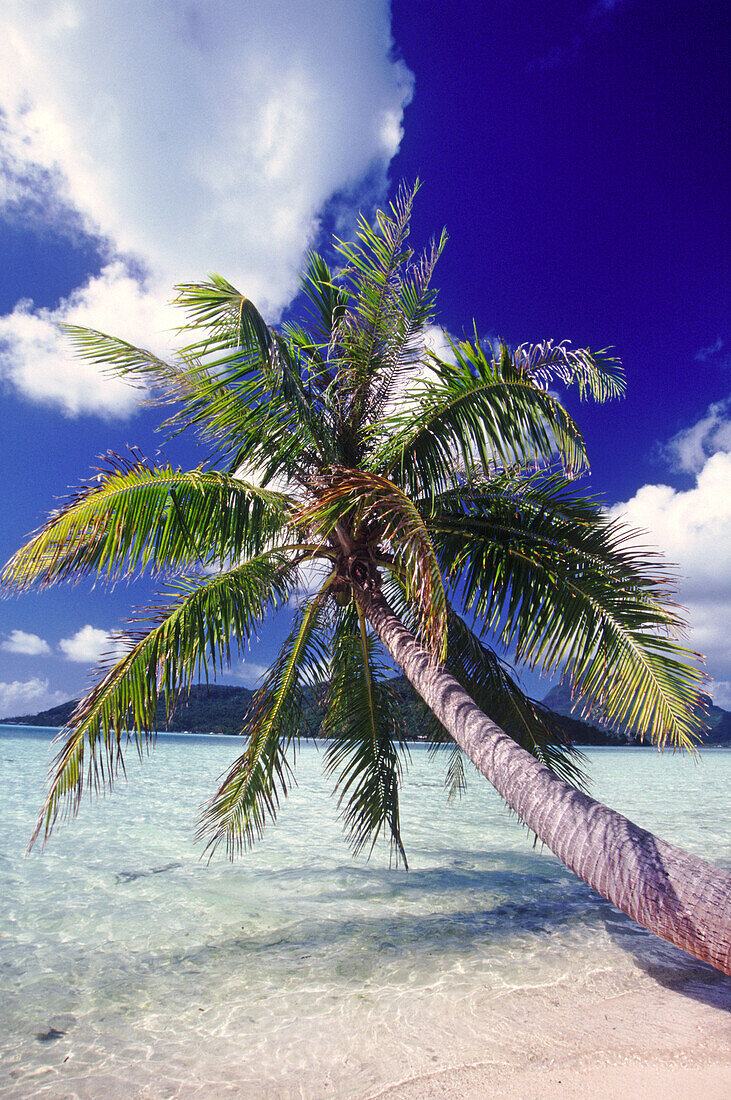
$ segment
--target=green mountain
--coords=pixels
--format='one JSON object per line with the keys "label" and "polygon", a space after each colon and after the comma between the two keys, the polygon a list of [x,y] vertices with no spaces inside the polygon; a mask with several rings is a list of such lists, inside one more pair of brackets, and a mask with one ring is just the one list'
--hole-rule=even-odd
{"label": "green mountain", "polygon": [[[167,721],[164,704],[158,705],[158,729],[168,730],[223,734],[237,734],[241,732],[242,721],[254,692],[246,688],[226,685],[210,685],[201,684],[192,686],[188,697],[181,697]],[[62,727],[67,723],[79,700],[73,699],[37,714],[6,718],[1,721],[7,724],[12,724]]]}
{"label": "green mountain", "polygon": [[[192,687],[188,695],[181,697],[168,721],[162,704],[158,709],[158,729],[236,735],[241,733],[243,720],[253,695],[251,689],[229,685],[199,684]],[[575,711],[568,688],[561,687],[550,690],[543,703],[562,718],[561,725],[568,738],[576,745],[637,745],[637,740],[599,723],[593,725],[581,720]],[[400,698],[408,736],[417,741],[425,736],[420,703],[404,676],[398,676],[391,683]],[[69,701],[36,714],[11,717],[0,720],[6,724],[64,727],[79,700]],[[703,740],[706,745],[731,745],[731,713],[711,705],[709,709],[710,732]],[[311,692],[307,700],[305,722],[308,735],[316,736],[320,726],[321,714],[317,702],[317,693]]]}
{"label": "green mountain", "polygon": [[[247,688],[228,685],[199,684],[191,687],[189,694],[180,698],[168,720],[163,703],[158,706],[158,729],[164,730],[237,735],[241,733],[243,721],[254,692]],[[0,720],[4,724],[64,727],[79,701],[74,699],[36,714],[10,717]],[[423,733],[423,721],[420,714],[420,706],[415,693],[402,675],[393,681],[393,686],[401,700],[408,736],[417,740]],[[322,720],[315,692],[310,692],[306,700],[305,721],[308,735],[316,736]]]}
{"label": "green mountain", "polygon": [[[590,729],[601,731],[615,739],[615,743],[628,744],[636,744],[641,743],[637,737],[620,728],[613,730],[610,724],[602,721],[601,716],[592,716],[595,725],[591,726],[581,717],[582,707],[582,700],[573,700],[568,685],[561,685],[551,689],[544,699],[543,704],[566,719],[572,721],[572,725],[585,726]],[[731,745],[731,713],[713,704],[708,697],[705,720],[709,728],[702,738],[703,744],[708,746],[721,745]],[[596,744],[602,742],[592,741],[582,741],[572,734],[575,743]]]}

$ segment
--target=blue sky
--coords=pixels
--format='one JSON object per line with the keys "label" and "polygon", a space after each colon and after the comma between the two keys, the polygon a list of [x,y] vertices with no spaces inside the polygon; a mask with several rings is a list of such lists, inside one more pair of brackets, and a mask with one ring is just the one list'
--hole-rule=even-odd
{"label": "blue sky", "polygon": [[[725,4],[635,0],[361,1],[338,5],[335,21],[331,1],[185,3],[9,0],[0,17],[0,397],[2,404],[0,553],[5,561],[61,496],[87,476],[101,453],[135,444],[152,456],[160,445],[152,412],[138,408],[139,394],[70,358],[53,325],[66,318],[166,351],[174,319],[167,304],[173,284],[221,271],[276,321],[291,299],[302,254],[333,224],[348,228],[356,210],[386,199],[399,179],[423,178],[413,229],[418,241],[447,226],[451,240],[437,270],[441,324],[456,336],[472,327],[515,343],[553,337],[596,348],[613,345],[625,363],[629,390],[624,402],[591,408],[566,399],[585,431],[593,468],[590,487],[678,563],[693,625],[691,642],[707,654],[716,701],[731,707],[731,664],[727,627],[731,605],[731,334],[728,327],[728,16]],[[83,691],[109,632],[155,595],[151,584],[115,589],[63,588],[0,603],[0,715],[31,712]],[[249,683],[273,656],[277,630],[264,634],[243,668],[232,669],[231,682]],[[165,452],[185,466],[205,457],[179,440]],[[547,688],[529,677],[528,686],[540,696]]]}

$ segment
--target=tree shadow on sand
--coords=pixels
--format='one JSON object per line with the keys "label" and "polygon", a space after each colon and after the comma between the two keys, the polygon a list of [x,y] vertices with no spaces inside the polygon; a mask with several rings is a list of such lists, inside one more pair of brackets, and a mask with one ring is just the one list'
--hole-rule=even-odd
{"label": "tree shadow on sand", "polygon": [[614,942],[628,955],[632,957],[634,965],[663,987],[710,1006],[731,1011],[731,981],[719,971],[648,932],[609,903],[601,900],[600,904],[605,928]]}
{"label": "tree shadow on sand", "polygon": [[[309,911],[314,896],[322,916],[315,920],[311,911],[304,919],[291,905],[292,891],[302,872],[298,866],[274,869],[267,875],[274,905],[283,903],[277,927],[251,931],[245,924],[235,933],[155,961],[157,967],[180,966],[190,974],[205,970],[214,957],[230,957],[233,967],[240,952],[264,959],[273,949],[296,965],[302,960],[337,952],[342,971],[376,968],[385,956],[448,958],[471,948],[481,952],[487,943],[535,942],[578,926],[602,928],[639,969],[665,987],[712,1006],[731,1008],[731,984],[716,970],[649,933],[565,869],[550,853],[496,849],[479,852],[442,848],[434,854],[440,865],[403,871],[352,863],[323,867],[320,884],[305,905]],[[116,881],[126,893],[151,871],[119,874]],[[179,864],[157,869],[174,872]],[[373,913],[374,905],[383,907],[381,913]]]}

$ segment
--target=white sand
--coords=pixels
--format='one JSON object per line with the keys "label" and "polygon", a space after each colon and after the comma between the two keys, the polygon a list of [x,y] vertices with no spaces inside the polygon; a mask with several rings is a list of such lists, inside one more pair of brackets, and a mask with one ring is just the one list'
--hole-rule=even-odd
{"label": "white sand", "polygon": [[517,1100],[704,1100],[730,1100],[731,1088],[731,984],[694,989],[691,982],[682,990],[668,989],[657,983],[653,989],[622,994],[589,1005],[560,1003],[532,1014],[527,1000],[524,1019],[514,1003],[508,1012],[524,1030],[515,1046],[525,1049],[526,1031],[534,1040],[535,1053],[515,1059],[505,1056],[504,1046],[498,1059],[491,1058],[488,1044],[484,1062],[453,1067],[431,1074],[411,1077],[370,1095],[369,1100],[483,1100],[492,1096]]}

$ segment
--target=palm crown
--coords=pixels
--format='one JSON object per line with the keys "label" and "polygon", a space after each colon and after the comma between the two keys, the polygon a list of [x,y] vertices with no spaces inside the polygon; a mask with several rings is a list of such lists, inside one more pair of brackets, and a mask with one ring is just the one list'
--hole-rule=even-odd
{"label": "palm crown", "polygon": [[[212,849],[223,841],[231,855],[255,840],[291,783],[306,698],[314,688],[323,706],[324,766],[333,777],[347,833],[356,852],[385,834],[397,859],[404,859],[398,796],[407,730],[359,592],[381,592],[422,643],[509,734],[558,775],[581,783],[579,764],[546,710],[525,696],[487,638],[513,651],[518,662],[547,673],[562,672],[576,693],[600,703],[604,715],[663,742],[688,747],[694,738],[701,677],[676,639],[684,623],[671,598],[671,579],[658,556],[637,547],[631,533],[574,490],[571,478],[588,467],[582,435],[549,386],[577,384],[582,396],[602,400],[622,394],[624,378],[616,358],[551,342],[514,349],[458,340],[442,358],[424,344],[436,304],[430,278],[447,236],[416,257],[407,243],[414,189],[405,189],[372,226],[361,219],[354,243],[335,242],[344,266],[334,275],[322,257],[311,252],[301,282],[304,320],[270,328],[249,301],[220,276],[178,289],[189,341],[172,363],[97,331],[68,327],[80,355],[144,385],[174,410],[163,426],[172,434],[193,427],[212,452],[209,464],[188,472],[132,454],[125,460],[111,454],[101,475],[58,510],[4,568],[5,589],[22,590],[91,576],[113,582],[147,571],[167,577],[166,600],[124,636],[125,654],[107,665],[70,720],[36,832],[49,834],[60,812],[76,812],[84,789],[113,784],[129,737],[141,752],[154,736],[159,696],[170,710],[178,693],[246,648],[266,615],[297,601],[293,627],[242,722],[246,746],[201,814],[200,829]],[[447,772],[452,791],[463,785],[461,754],[455,748]],[[452,741],[434,718],[430,731],[435,743]]]}

